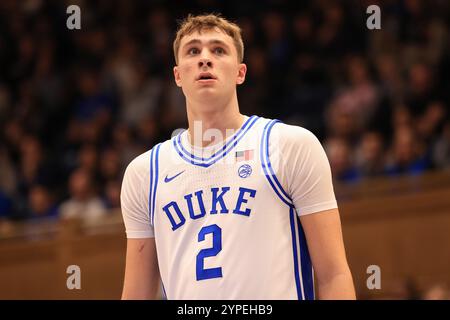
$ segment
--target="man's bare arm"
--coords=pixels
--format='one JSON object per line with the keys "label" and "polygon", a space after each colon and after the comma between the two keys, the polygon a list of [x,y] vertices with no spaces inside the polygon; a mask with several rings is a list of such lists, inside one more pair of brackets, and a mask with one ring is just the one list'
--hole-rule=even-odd
{"label": "man's bare arm", "polygon": [[122,297],[123,300],[130,299],[135,300],[154,299],[158,299],[159,277],[160,279],[157,260],[155,240],[154,238],[146,238],[144,239],[127,239],[127,246],[125,276]]}
{"label": "man's bare arm", "polygon": [[317,280],[319,299],[356,299],[351,273],[347,262],[342,235],[341,224],[338,209],[330,209],[322,212],[301,216],[300,219],[304,231]]}

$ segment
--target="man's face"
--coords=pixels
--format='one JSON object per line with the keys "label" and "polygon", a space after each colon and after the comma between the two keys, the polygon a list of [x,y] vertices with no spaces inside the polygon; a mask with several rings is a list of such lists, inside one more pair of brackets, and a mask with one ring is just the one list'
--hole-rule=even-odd
{"label": "man's face", "polygon": [[246,65],[239,63],[235,46],[231,37],[218,29],[206,30],[201,33],[195,32],[182,38],[180,44],[178,55],[178,65],[174,67],[174,73],[176,84],[181,87],[186,97],[186,99],[197,103],[217,101],[217,99],[230,99],[235,92],[236,86],[243,83],[245,79],[246,69]]}

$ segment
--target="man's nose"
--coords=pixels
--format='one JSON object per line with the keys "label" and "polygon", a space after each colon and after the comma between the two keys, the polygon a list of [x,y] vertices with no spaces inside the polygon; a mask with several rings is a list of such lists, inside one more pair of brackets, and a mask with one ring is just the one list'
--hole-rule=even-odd
{"label": "man's nose", "polygon": [[208,67],[212,67],[212,63],[210,59],[205,57],[204,57],[200,59],[198,63],[201,68],[206,66]]}

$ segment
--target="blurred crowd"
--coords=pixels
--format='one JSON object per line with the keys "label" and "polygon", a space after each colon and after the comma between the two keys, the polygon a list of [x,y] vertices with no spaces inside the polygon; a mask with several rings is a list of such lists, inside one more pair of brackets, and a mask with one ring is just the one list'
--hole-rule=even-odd
{"label": "blurred crowd", "polygon": [[[151,148],[155,143],[170,138],[174,129],[187,127],[184,96],[172,79],[173,62],[172,43],[178,20],[190,13],[219,12],[242,26],[248,72],[245,84],[237,88],[242,113],[281,119],[287,123],[303,126],[317,135],[324,145],[336,180],[351,183],[370,177],[422,173],[430,169],[450,169],[450,123],[449,119],[450,87],[450,2],[445,0],[364,1],[300,1],[266,0],[257,2],[205,0],[189,1],[85,1],[1,0],[0,5],[0,201],[0,217],[15,220],[83,216],[89,219],[96,219],[119,207],[121,180],[127,164],[137,155]],[[371,3],[381,6],[381,30],[368,30],[366,9]],[[81,30],[68,30],[66,7],[77,3],[81,9]]]}

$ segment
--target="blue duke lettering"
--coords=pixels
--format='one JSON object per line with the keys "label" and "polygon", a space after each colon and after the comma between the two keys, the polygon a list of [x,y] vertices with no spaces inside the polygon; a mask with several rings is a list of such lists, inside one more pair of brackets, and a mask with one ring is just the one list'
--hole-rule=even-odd
{"label": "blue duke lettering", "polygon": [[[256,190],[242,187],[239,187],[237,197],[231,201],[229,192],[231,187],[225,187],[217,188],[210,188],[211,198],[211,207],[206,209],[204,199],[205,194],[203,190],[201,190],[188,194],[183,197],[184,199],[185,206],[181,207],[181,205],[175,201],[171,201],[162,208],[171,223],[172,229],[174,231],[183,226],[186,221],[186,217],[188,217],[192,220],[203,218],[208,213],[212,215],[221,214],[228,214],[231,208],[233,214],[249,217],[251,213],[251,206],[249,200],[256,197]],[[183,212],[181,208],[185,209]],[[186,208],[188,213],[186,215]]]}

